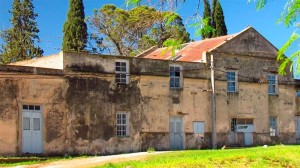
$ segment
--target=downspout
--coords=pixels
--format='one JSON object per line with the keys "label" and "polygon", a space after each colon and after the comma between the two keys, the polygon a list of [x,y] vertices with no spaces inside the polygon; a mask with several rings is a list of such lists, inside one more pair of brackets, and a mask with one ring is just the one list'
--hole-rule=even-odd
{"label": "downspout", "polygon": [[216,129],[216,106],[215,89],[215,85],[214,68],[214,63],[213,54],[210,54],[211,62],[211,68],[210,66],[211,72],[211,108],[212,130],[212,148],[215,149],[217,148],[217,144],[216,140],[217,136]]}

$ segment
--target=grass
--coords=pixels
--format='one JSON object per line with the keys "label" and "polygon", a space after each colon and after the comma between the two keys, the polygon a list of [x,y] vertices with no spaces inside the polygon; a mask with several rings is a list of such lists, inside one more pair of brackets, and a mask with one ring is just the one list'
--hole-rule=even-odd
{"label": "grass", "polygon": [[155,152],[155,148],[153,147],[149,147],[147,150],[148,153],[152,153]]}
{"label": "grass", "polygon": [[[67,157],[0,157],[0,167],[8,167],[24,165],[29,165],[45,163],[52,162],[60,160],[66,160],[70,159],[79,158],[77,155],[77,157],[73,157],[69,156]],[[85,156],[80,156],[83,157],[87,157]]]}
{"label": "grass", "polygon": [[277,168],[281,167],[290,168],[295,168],[300,167],[300,146],[273,146],[267,148],[259,147],[239,149],[215,150],[196,150],[178,151],[148,156],[146,159],[141,160],[129,161],[117,163],[110,163],[97,167],[111,168],[115,168],[124,167],[128,168],[151,167],[194,168],[198,167],[209,168],[219,167],[226,168],[234,168],[236,167],[241,168],[256,167],[260,168],[267,167]]}

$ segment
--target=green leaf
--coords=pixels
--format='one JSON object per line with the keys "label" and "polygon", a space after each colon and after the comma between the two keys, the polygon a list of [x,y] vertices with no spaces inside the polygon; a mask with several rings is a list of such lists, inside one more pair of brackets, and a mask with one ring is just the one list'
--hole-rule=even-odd
{"label": "green leaf", "polygon": [[277,61],[280,61],[285,59],[286,57],[284,55],[285,51],[289,48],[292,43],[300,37],[299,34],[298,34],[294,32],[288,40],[280,49],[278,52],[277,57]]}
{"label": "green leaf", "polygon": [[[298,59],[298,63],[299,63],[300,51],[298,51],[294,52],[290,57],[285,57],[283,60],[283,61],[280,65],[278,70],[279,74],[283,75],[287,75],[286,74],[285,70],[288,64],[292,62],[295,58]],[[290,66],[290,70],[292,70],[292,67],[291,67]],[[292,63],[291,65],[292,66]]]}
{"label": "green leaf", "polygon": [[287,26],[287,27],[291,25],[296,21],[297,21],[298,15],[299,17],[300,9],[300,0],[291,0],[287,2],[285,6],[284,10],[281,15],[281,17],[277,20],[277,24],[278,23],[284,22],[285,26]]}
{"label": "green leaf", "polygon": [[256,5],[256,9],[259,10],[260,10],[265,7],[265,6],[267,2],[267,0],[258,0],[258,1]]}
{"label": "green leaf", "polygon": [[126,6],[138,5],[139,4],[141,0],[126,0]]}
{"label": "green leaf", "polygon": [[175,21],[178,16],[177,14],[170,12],[168,12],[165,16],[164,14],[164,19],[167,20],[166,23],[166,25],[170,25],[173,21]]}
{"label": "green leaf", "polygon": [[164,55],[167,51],[171,51],[171,55],[172,57],[176,55],[175,54],[176,50],[178,50],[182,48],[182,44],[181,46],[182,41],[173,39],[166,39],[168,40],[164,41],[163,45],[167,48],[162,51],[162,55]]}

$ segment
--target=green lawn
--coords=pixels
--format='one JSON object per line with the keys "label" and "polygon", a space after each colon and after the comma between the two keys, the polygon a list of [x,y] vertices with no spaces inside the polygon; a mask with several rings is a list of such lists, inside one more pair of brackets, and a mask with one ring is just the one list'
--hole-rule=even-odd
{"label": "green lawn", "polygon": [[200,167],[198,168],[207,167],[224,167],[232,168],[236,167],[240,168],[249,167],[269,167],[273,168],[280,167],[291,168],[298,167],[300,168],[300,146],[274,146],[266,148],[260,147],[237,149],[213,150],[199,150],[177,151],[168,153],[153,155],[146,158],[142,160],[131,161],[116,163],[110,163],[97,167],[111,168],[124,167],[128,168],[143,167],[177,167],[183,168]]}
{"label": "green lawn", "polygon": [[[52,162],[60,160],[68,160],[76,158],[81,158],[79,157],[73,157],[69,156],[71,157],[0,157],[0,167],[10,167],[14,166],[29,165],[44,163]],[[80,156],[83,157],[87,157],[85,156]]]}

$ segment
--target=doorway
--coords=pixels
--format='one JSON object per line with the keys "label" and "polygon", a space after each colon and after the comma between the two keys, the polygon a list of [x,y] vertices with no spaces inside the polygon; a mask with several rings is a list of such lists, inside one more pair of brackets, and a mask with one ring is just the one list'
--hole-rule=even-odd
{"label": "doorway", "polygon": [[183,139],[182,122],[182,118],[178,117],[171,117],[170,120],[169,124],[170,126],[170,149],[173,150],[182,150],[183,148]]}
{"label": "doorway", "polygon": [[23,105],[22,116],[22,153],[42,153],[42,113],[41,106],[31,105]]}
{"label": "doorway", "polygon": [[298,144],[300,141],[300,116],[296,116],[296,140]]}

